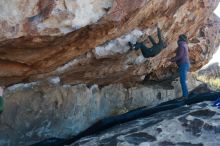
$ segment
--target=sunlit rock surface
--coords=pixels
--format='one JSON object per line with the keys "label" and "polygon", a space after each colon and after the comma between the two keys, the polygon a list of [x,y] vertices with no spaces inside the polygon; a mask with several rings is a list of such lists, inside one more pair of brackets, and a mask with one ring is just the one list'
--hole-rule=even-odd
{"label": "sunlit rock surface", "polygon": [[[94,83],[101,85],[107,85],[111,83],[122,83],[127,84],[142,80],[146,75],[146,79],[153,80],[162,80],[173,76],[176,72],[176,66],[167,60],[174,56],[175,47],[177,47],[176,42],[179,34],[186,33],[190,40],[189,45],[190,49],[191,71],[197,70],[209,60],[219,42],[219,19],[212,13],[219,1],[217,0],[183,0],[179,1],[175,0],[141,0],[137,1],[129,0],[114,0],[109,1],[105,0],[92,0],[80,1],[62,0],[58,1],[52,0],[35,0],[37,1],[24,0],[15,1],[9,0],[4,0],[0,2],[1,9],[0,20],[1,30],[0,34],[1,38],[0,47],[0,84],[9,85],[20,82],[27,82],[39,80],[54,76],[59,76],[63,84]],[[140,52],[135,52],[129,51],[127,44],[128,40],[134,42],[144,40],[150,46],[146,36],[152,34],[155,38],[157,25],[161,28],[164,38],[167,44],[167,48],[154,58],[144,59]]]}
{"label": "sunlit rock surface", "polygon": [[216,63],[211,64],[205,68],[202,69],[198,71],[198,75],[200,76],[204,76],[208,78],[220,78],[220,64],[216,62]]}
{"label": "sunlit rock surface", "polygon": [[22,36],[30,36],[53,35],[63,35],[67,33],[75,30],[87,25],[97,22],[102,16],[106,14],[107,10],[112,6],[113,0],[82,0],[84,1],[76,0],[33,0],[35,1],[29,0],[15,0],[17,1],[9,0],[2,0],[0,3],[1,12],[0,17],[0,24],[1,28],[0,35],[0,39],[4,40],[11,38],[16,38]]}
{"label": "sunlit rock surface", "polygon": [[97,135],[83,138],[70,146],[101,146],[99,145],[108,146],[218,146],[220,138],[220,111],[217,107],[212,107],[212,102],[205,102],[190,106],[186,106],[182,107],[172,110],[155,114],[147,118],[140,119],[120,125],[116,126]]}

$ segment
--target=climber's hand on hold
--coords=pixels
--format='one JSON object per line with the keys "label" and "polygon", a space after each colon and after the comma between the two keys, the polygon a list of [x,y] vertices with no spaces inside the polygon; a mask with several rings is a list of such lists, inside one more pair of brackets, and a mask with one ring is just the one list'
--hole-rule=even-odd
{"label": "climber's hand on hold", "polygon": [[168,60],[171,62],[175,62],[175,57],[172,58]]}

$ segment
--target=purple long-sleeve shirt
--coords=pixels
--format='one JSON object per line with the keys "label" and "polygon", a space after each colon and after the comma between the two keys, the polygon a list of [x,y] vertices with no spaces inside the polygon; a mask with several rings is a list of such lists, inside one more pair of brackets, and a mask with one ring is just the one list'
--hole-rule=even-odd
{"label": "purple long-sleeve shirt", "polygon": [[189,56],[187,43],[184,41],[179,41],[178,44],[178,48],[177,48],[175,60],[178,66],[182,65],[180,64],[189,63],[187,64],[191,63],[189,61]]}

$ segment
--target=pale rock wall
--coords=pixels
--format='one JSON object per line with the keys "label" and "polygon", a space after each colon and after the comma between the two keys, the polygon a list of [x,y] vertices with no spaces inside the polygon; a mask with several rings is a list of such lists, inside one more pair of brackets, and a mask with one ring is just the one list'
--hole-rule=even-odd
{"label": "pale rock wall", "polygon": [[97,22],[102,16],[106,14],[108,9],[112,6],[113,0],[58,0],[60,1],[52,0],[7,0],[1,0],[0,3],[1,14],[0,15],[0,25],[2,29],[0,31],[0,40],[4,40],[8,38],[16,38],[21,36],[32,35],[63,35],[70,32],[90,24]]}
{"label": "pale rock wall", "polygon": [[[46,138],[57,137],[65,138],[76,134],[85,129],[98,120],[114,115],[120,114],[139,107],[145,106],[149,107],[154,106],[162,102],[176,98],[180,93],[178,82],[174,82],[172,86],[166,83],[154,83],[138,85],[134,87],[126,88],[121,84],[117,84],[106,86],[102,88],[97,85],[93,85],[89,87],[83,84],[74,86],[66,85],[60,85],[57,78],[55,78],[53,84],[51,84],[44,82],[37,82],[26,84],[19,84],[9,87],[4,94],[5,104],[4,112],[0,116],[0,146],[10,145],[11,146],[25,146],[31,144],[31,143],[40,141]],[[191,89],[195,88],[198,84],[192,83]]]}

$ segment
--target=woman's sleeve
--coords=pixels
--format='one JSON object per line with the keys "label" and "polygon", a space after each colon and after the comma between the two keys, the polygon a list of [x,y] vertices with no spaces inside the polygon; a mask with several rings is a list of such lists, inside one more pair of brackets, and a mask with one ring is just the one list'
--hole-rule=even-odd
{"label": "woman's sleeve", "polygon": [[175,61],[177,61],[181,59],[184,55],[184,53],[185,47],[183,46],[178,46],[181,47],[177,49],[179,49],[175,58]]}

